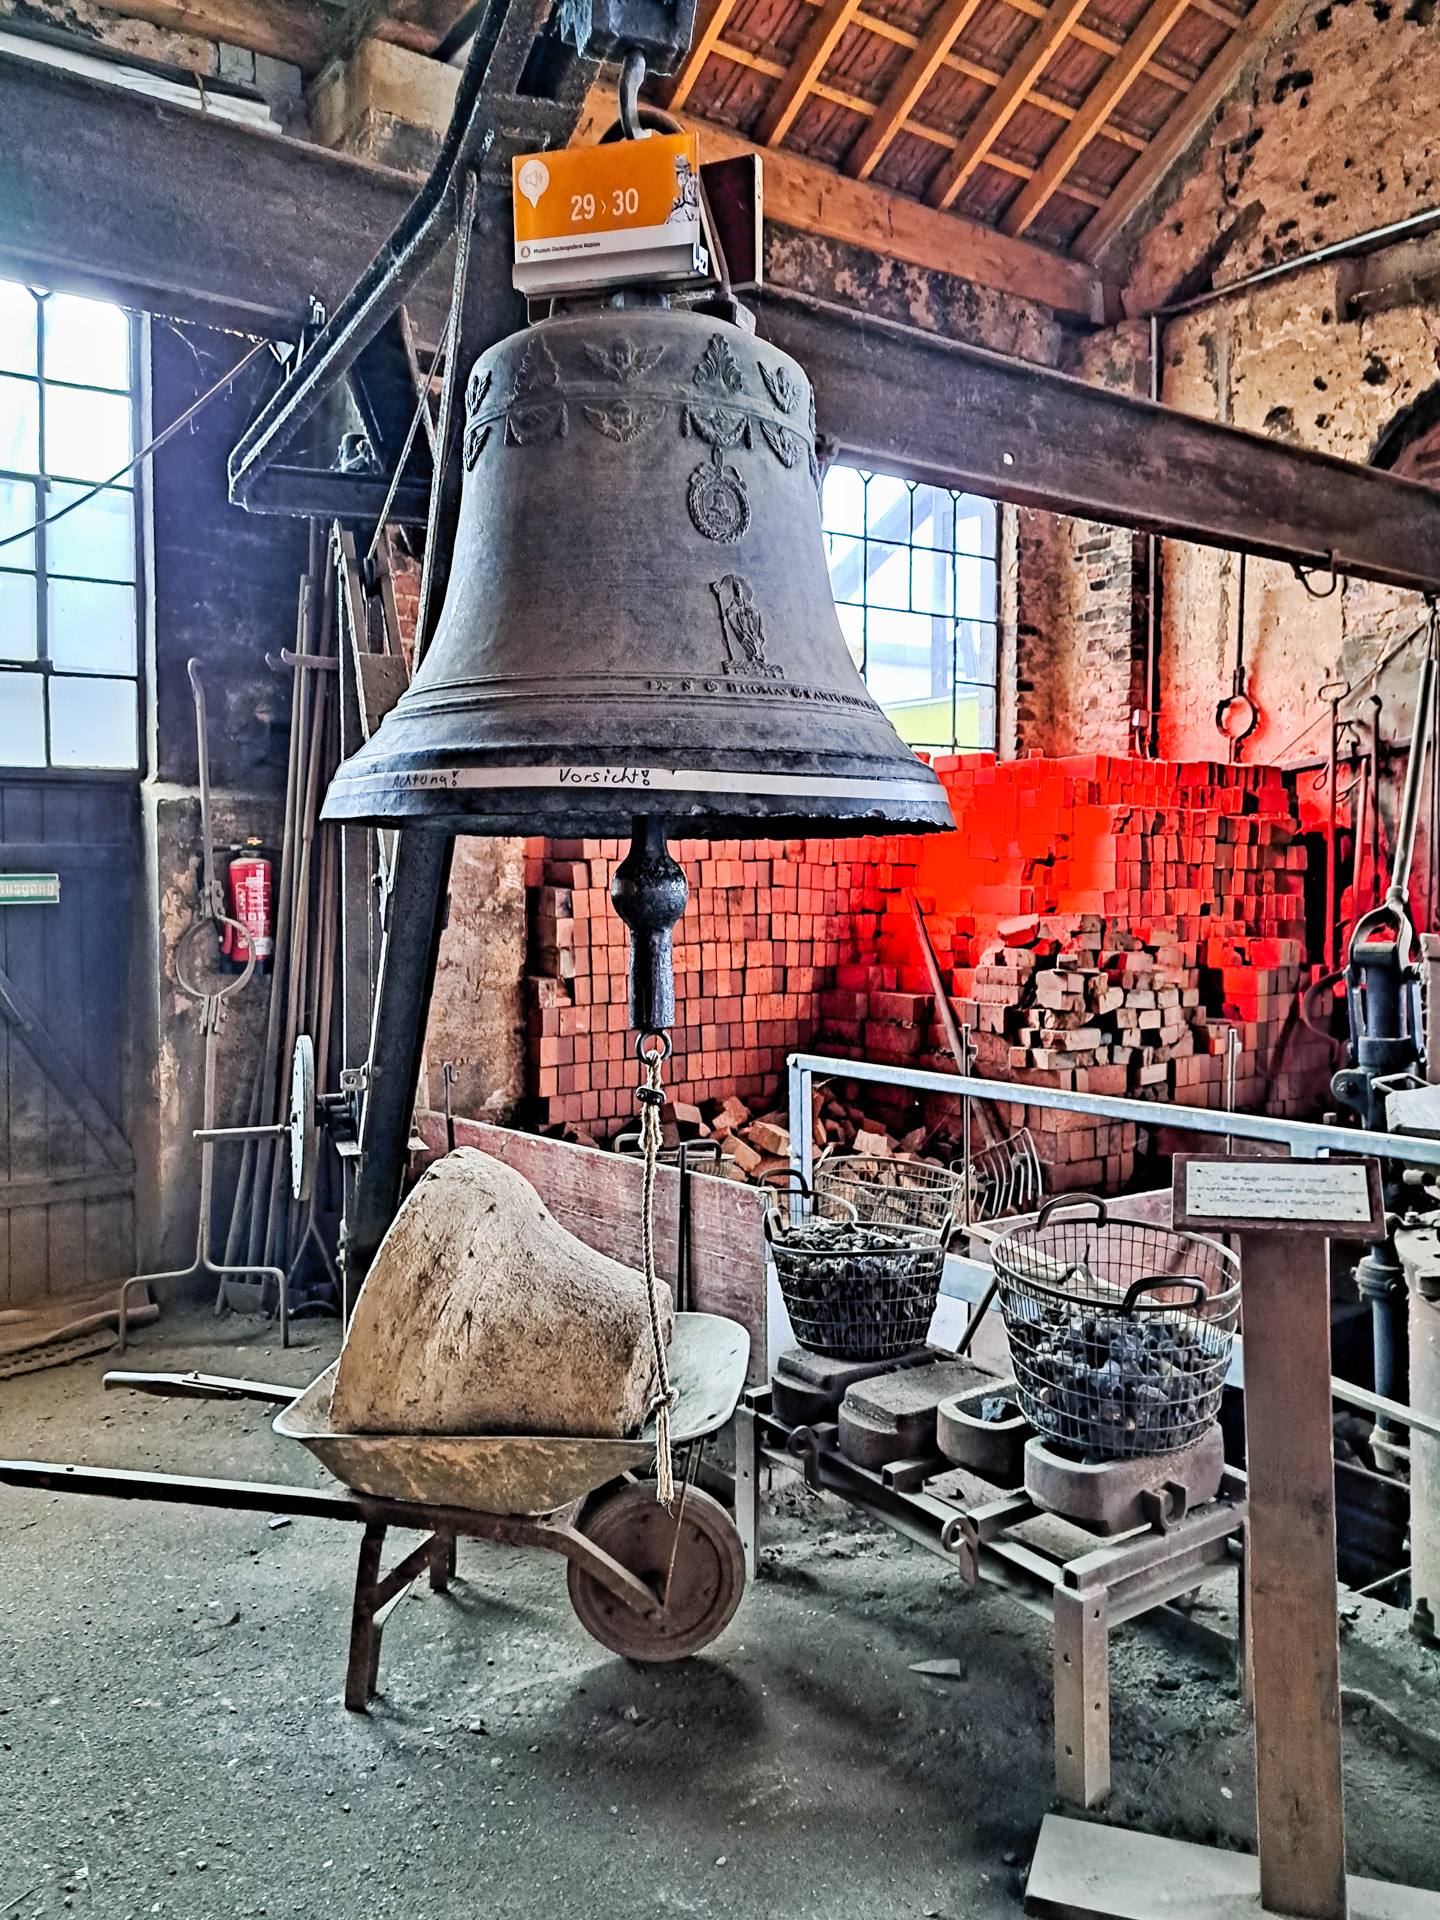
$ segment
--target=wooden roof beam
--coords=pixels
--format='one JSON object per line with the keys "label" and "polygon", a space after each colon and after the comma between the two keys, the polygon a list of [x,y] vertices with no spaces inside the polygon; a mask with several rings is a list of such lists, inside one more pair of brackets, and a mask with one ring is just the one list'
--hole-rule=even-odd
{"label": "wooden roof beam", "polygon": [[1071,251],[1077,257],[1093,263],[1111,244],[1159,186],[1239,80],[1248,65],[1272,39],[1289,30],[1302,11],[1306,0],[1258,0],[1237,31],[1218,51],[1182,103],[1151,140],[1147,153],[1130,166],[1074,242]]}
{"label": "wooden roof beam", "polygon": [[869,124],[862,131],[843,161],[843,171],[855,179],[868,179],[980,4],[980,0],[944,0],[884,97]]}
{"label": "wooden roof beam", "polygon": [[1011,63],[998,86],[964,132],[959,146],[931,182],[924,195],[927,204],[940,210],[949,207],[992,148],[1084,10],[1087,0],[1052,0],[1048,12]]}
{"label": "wooden roof beam", "polygon": [[712,52],[717,51],[717,43],[736,5],[736,0],[701,0],[689,51],[676,74],[661,86],[658,97],[663,107],[675,111],[685,103]]}
{"label": "wooden roof beam", "polygon": [[806,97],[831,57],[859,8],[859,0],[825,0],[817,17],[813,20],[792,61],[785,76],[764,108],[756,129],[758,142],[767,147],[778,146],[800,111]]}
{"label": "wooden roof beam", "polygon": [[1001,230],[1014,236],[1025,232],[1064,181],[1090,141],[1137,80],[1191,0],[1154,0],[1121,49],[1088,93],[1077,112],[1044,157],[1037,171],[1000,220]]}
{"label": "wooden roof beam", "polygon": [[308,77],[324,64],[327,37],[332,25],[332,10],[314,0],[123,0],[121,5],[105,5],[105,11],[118,17],[137,19],[169,31],[237,45],[299,67]]}

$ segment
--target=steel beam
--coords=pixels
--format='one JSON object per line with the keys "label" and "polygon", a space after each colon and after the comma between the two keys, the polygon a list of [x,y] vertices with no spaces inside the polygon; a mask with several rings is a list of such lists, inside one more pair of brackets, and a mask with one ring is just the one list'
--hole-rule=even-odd
{"label": "steel beam", "polygon": [[961,486],[994,498],[1277,559],[1402,586],[1440,591],[1440,492],[1377,471],[1087,384],[1074,378],[773,286],[757,296],[759,332],[803,364],[815,385],[818,429],[848,462],[936,484]]}

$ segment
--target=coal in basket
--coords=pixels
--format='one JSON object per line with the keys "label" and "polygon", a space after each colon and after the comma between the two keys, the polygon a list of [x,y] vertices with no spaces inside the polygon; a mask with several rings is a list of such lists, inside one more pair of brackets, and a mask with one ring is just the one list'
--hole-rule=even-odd
{"label": "coal in basket", "polygon": [[764,1227],[793,1331],[800,1346],[831,1358],[865,1360],[897,1359],[924,1343],[934,1313],[952,1220],[948,1212],[934,1226],[861,1218],[854,1203],[834,1194],[817,1198],[798,1172],[775,1175],[794,1184],[796,1193],[773,1192]]}
{"label": "coal in basket", "polygon": [[1103,1201],[1090,1196],[1065,1196],[1049,1200],[1035,1219],[996,1236],[991,1249],[1021,1408],[1043,1437],[1086,1456],[1116,1459],[1182,1449],[1200,1438],[1218,1415],[1240,1302],[1239,1258],[1216,1240],[1142,1224],[1109,1220]]}

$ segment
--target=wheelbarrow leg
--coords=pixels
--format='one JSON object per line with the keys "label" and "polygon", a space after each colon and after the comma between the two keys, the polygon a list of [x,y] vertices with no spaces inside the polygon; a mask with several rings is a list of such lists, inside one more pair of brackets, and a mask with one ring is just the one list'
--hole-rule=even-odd
{"label": "wheelbarrow leg", "polygon": [[366,1712],[369,1698],[376,1692],[381,1638],[375,1619],[381,1560],[387,1529],[385,1522],[370,1520],[366,1525],[360,1549],[353,1608],[350,1647],[345,1688],[345,1707],[352,1712]]}
{"label": "wheelbarrow leg", "polygon": [[456,1575],[457,1536],[453,1531],[441,1530],[434,1535],[434,1549],[429,1568],[431,1590],[437,1593],[448,1592],[450,1582]]}

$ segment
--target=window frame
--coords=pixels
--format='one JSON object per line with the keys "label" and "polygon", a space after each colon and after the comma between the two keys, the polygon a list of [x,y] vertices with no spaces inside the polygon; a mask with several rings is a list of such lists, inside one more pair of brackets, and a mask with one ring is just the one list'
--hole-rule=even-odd
{"label": "window frame", "polygon": [[[37,302],[35,374],[15,376],[33,380],[38,394],[39,471],[0,468],[0,479],[30,487],[35,526],[33,564],[25,569],[5,566],[5,550],[0,548],[0,573],[32,582],[35,606],[35,658],[26,660],[0,659],[0,674],[26,674],[42,682],[45,762],[32,765],[0,761],[0,781],[88,783],[133,785],[145,780],[149,754],[149,641],[151,606],[147,558],[150,499],[146,462],[139,461],[113,490],[130,495],[131,579],[122,583],[78,573],[51,574],[48,529],[40,522],[55,510],[50,491],[60,486],[84,493],[98,483],[53,475],[46,470],[45,411],[47,384],[80,394],[123,395],[130,409],[130,443],[133,457],[147,438],[146,316],[92,290],[59,286],[44,288],[11,279],[6,284],[21,287]],[[89,674],[55,666],[50,651],[50,587],[53,580],[100,586],[125,585],[134,596],[135,649],[133,669]],[[53,761],[50,687],[56,681],[127,681],[135,690],[134,763],[126,767],[70,766]],[[125,321],[127,382],[125,388],[46,378],[43,302],[50,295],[67,293],[113,307]]]}
{"label": "window frame", "polygon": [[[1001,504],[962,488],[948,487],[846,462],[836,462],[826,467],[825,480],[839,467],[861,481],[861,532],[843,531],[828,524],[822,486],[821,519],[832,588],[839,563],[832,559],[832,540],[852,542],[860,574],[859,599],[836,601],[838,619],[846,608],[860,614],[860,658],[855,662],[872,695],[913,747],[928,754],[995,750],[1000,724],[1000,584]],[[870,683],[870,616],[893,613],[948,623],[949,655],[947,666],[950,740],[909,739],[901,718],[906,707],[937,707],[945,694],[926,700],[885,702]],[[902,608],[886,606],[867,597],[873,572],[869,553],[872,546],[906,554],[908,604]],[[916,541],[915,500],[917,486],[950,501],[950,543],[948,548]],[[904,537],[872,530],[870,524],[870,486],[876,479],[905,489],[906,509]],[[915,572],[918,559],[932,560],[937,555],[948,560],[950,612],[915,606]],[[988,613],[976,617],[954,611],[959,603],[959,569],[967,560],[989,569]],[[962,626],[989,630],[992,671],[986,680],[961,676]],[[988,528],[974,553],[960,546],[956,532],[964,502],[974,502],[988,511]],[[958,717],[961,701],[977,696],[982,714],[979,744],[958,740]],[[932,677],[935,642],[932,629]],[[856,654],[847,635],[852,660]]]}

